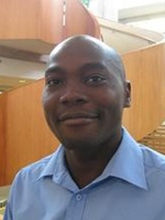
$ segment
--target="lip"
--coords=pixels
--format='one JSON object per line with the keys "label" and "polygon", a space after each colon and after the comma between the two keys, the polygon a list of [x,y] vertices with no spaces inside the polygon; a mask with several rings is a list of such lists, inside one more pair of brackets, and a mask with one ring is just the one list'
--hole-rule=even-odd
{"label": "lip", "polygon": [[94,120],[98,118],[98,114],[91,112],[77,112],[71,113],[67,112],[59,116],[59,122],[62,122],[68,125],[81,125],[90,123]]}

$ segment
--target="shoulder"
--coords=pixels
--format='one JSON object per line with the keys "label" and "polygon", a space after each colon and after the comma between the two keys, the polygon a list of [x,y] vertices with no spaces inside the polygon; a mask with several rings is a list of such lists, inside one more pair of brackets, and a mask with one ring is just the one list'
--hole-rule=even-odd
{"label": "shoulder", "polygon": [[32,180],[30,181],[35,181],[39,178],[41,174],[47,166],[51,160],[54,155],[55,154],[51,154],[51,155],[45,157],[27,166],[22,168],[17,174],[15,178],[16,179],[24,179],[22,180],[26,181],[26,178],[30,178]]}
{"label": "shoulder", "polygon": [[61,146],[59,146],[57,150],[52,154],[43,158],[40,160],[21,169],[17,174],[14,180],[14,182],[18,182],[18,180],[21,184],[21,182],[25,183],[25,182],[30,184],[31,183],[37,182],[39,180],[44,177],[52,176],[58,174],[59,170],[59,166],[61,168],[63,164],[64,152],[64,148]]}
{"label": "shoulder", "polygon": [[158,172],[164,174],[165,177],[165,155],[162,154],[148,147],[141,145],[140,146],[140,147],[142,151],[144,163],[145,168],[150,170],[151,171],[152,169],[152,172]]}
{"label": "shoulder", "polygon": [[[53,157],[54,154],[52,154],[40,160],[21,169],[16,175],[12,183],[9,196],[8,203],[10,203],[10,206],[15,207],[18,203],[21,206],[25,199],[30,196],[31,197],[36,194],[40,189],[41,183],[42,182],[38,181],[40,176],[46,168]],[[16,205],[14,201],[18,201]]]}

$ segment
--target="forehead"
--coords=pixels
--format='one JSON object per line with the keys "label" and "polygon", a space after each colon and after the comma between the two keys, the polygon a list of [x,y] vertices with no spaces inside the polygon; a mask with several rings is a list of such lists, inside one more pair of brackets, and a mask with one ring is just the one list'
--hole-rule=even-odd
{"label": "forehead", "polygon": [[65,68],[75,69],[87,64],[93,63],[98,65],[92,65],[97,67],[102,66],[102,68],[104,68],[108,70],[108,72],[119,76],[123,78],[123,70],[121,60],[119,56],[114,50],[103,43],[96,40],[76,38],[76,39],[69,41],[64,42],[60,44],[54,49],[50,55],[48,63],[46,72],[50,72],[48,71],[57,67],[58,67],[66,69]]}
{"label": "forehead", "polygon": [[71,61],[72,65],[77,64],[75,63],[79,61],[84,62],[99,62],[106,61],[106,56],[105,58],[104,52],[99,46],[93,43],[86,41],[76,41],[69,44],[65,44],[58,47],[54,49],[54,50],[50,55],[49,61],[48,64],[54,62],[60,62],[62,63]]}

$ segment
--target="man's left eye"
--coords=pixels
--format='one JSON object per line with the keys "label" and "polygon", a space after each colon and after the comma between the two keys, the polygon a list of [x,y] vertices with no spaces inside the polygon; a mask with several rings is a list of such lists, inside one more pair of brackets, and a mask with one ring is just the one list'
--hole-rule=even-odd
{"label": "man's left eye", "polygon": [[93,76],[87,77],[87,80],[86,78],[85,83],[90,84],[98,84],[104,81],[105,79],[105,77],[98,75]]}

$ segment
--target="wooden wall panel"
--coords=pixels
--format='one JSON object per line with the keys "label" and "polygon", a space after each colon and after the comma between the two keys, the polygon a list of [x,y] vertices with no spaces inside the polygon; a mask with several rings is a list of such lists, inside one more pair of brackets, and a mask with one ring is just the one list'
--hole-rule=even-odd
{"label": "wooden wall panel", "polygon": [[65,36],[68,37],[77,34],[86,34],[94,36],[97,38],[100,38],[100,28],[96,19],[82,4],[80,4],[79,0],[73,0],[69,1],[70,0],[66,1],[66,17],[65,32]]}
{"label": "wooden wall panel", "polygon": [[53,44],[58,43],[63,39],[64,39],[63,18],[63,1],[61,0],[54,0],[56,1],[48,0],[42,0],[41,3],[41,19],[40,24],[41,22],[41,28],[40,33],[42,37],[42,40],[46,42],[51,43]]}
{"label": "wooden wall panel", "polygon": [[0,0],[0,13],[1,17],[0,22],[0,39],[15,39],[26,38],[24,39],[30,38],[34,39],[34,38],[38,39],[39,35],[40,21],[40,0],[26,1],[28,0]]}
{"label": "wooden wall panel", "polygon": [[0,39],[6,39],[4,40],[13,39],[31,39],[42,40],[46,42],[54,44],[54,43],[58,43],[62,40],[63,32],[62,22],[63,16],[63,0],[57,0],[54,1],[50,0],[34,0],[30,1],[24,0],[0,0],[0,12],[1,16],[0,23]]}
{"label": "wooden wall panel", "polygon": [[158,45],[138,51],[127,54],[123,56],[123,60],[125,64],[127,74],[127,78],[131,81],[132,85],[132,107],[124,112],[124,123],[129,129],[137,140],[139,140],[150,133],[160,125],[165,119],[165,61],[164,63],[165,57],[165,43],[163,43]]}
{"label": "wooden wall panel", "polygon": [[[36,40],[43,41],[50,44],[56,44],[68,37],[78,34],[89,34],[96,37],[100,38],[100,28],[96,18],[89,13],[87,9],[83,6],[79,0],[40,0],[0,0],[0,13],[1,17],[0,22],[0,40],[11,40],[15,39],[32,40]],[[66,12],[65,14],[64,6],[66,6]],[[66,19],[66,22],[63,21]]]}
{"label": "wooden wall panel", "polygon": [[[128,128],[132,135],[134,135],[136,138],[139,131],[140,126],[141,128],[141,120],[139,120],[141,117],[142,110],[141,95],[141,90],[138,88],[140,88],[142,83],[141,72],[142,72],[141,65],[141,52],[139,52],[137,53],[129,54],[125,56],[123,56],[123,61],[124,61],[127,78],[131,83],[131,107],[124,110],[124,114],[123,121],[124,126]],[[136,120],[133,119],[137,118],[136,119]]]}
{"label": "wooden wall panel", "polygon": [[6,110],[7,94],[3,94],[5,95],[0,95],[0,186],[4,185],[5,183],[5,178],[4,180],[5,174],[5,166],[6,162],[5,164],[6,156],[6,142],[5,138],[6,124]]}
{"label": "wooden wall panel", "polygon": [[7,147],[6,152],[6,170],[5,183],[7,184],[11,183],[11,181],[16,172],[22,167],[28,164],[37,160],[46,155],[50,154],[54,151],[58,144],[58,142],[53,136],[49,130],[44,119],[41,104],[41,98],[43,83],[43,81],[39,81],[35,83],[21,87],[8,93],[7,123],[7,130],[6,137],[7,135],[6,144]]}

